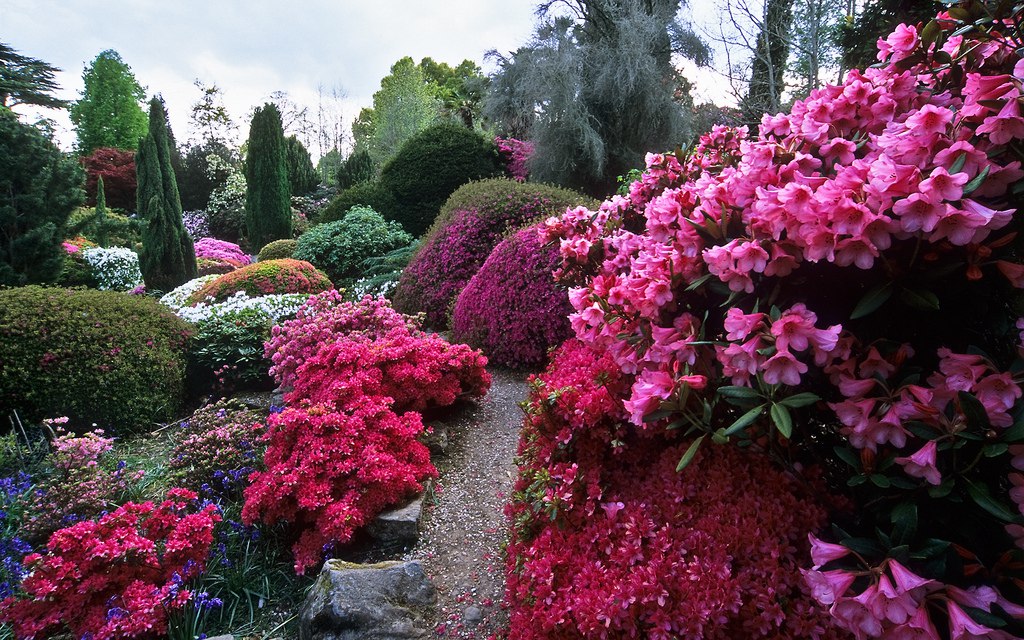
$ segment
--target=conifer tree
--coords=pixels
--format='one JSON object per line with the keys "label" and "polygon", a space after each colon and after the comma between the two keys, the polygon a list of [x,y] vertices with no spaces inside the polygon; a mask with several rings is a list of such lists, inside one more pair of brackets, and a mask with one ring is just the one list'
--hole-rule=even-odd
{"label": "conifer tree", "polygon": [[147,288],[162,291],[168,291],[197,276],[197,268],[193,243],[184,227],[180,200],[171,160],[167,123],[162,103],[157,97],[150,101],[149,132],[139,145],[136,161],[137,171],[138,212],[145,225],[143,232],[143,248],[140,265]]}
{"label": "conifer tree", "polygon": [[257,108],[252,119],[248,140],[248,149],[245,167],[247,185],[245,209],[247,234],[250,247],[261,247],[274,240],[291,238],[292,233],[289,186],[286,165],[285,143],[280,113],[275,105],[267,103],[261,108]]}
{"label": "conifer tree", "polygon": [[286,166],[291,195],[304,195],[314,190],[319,183],[319,175],[312,163],[308,150],[296,136],[286,137]]}
{"label": "conifer tree", "polygon": [[98,244],[102,247],[107,247],[109,243],[108,232],[108,224],[104,183],[102,175],[97,178],[97,194],[95,212],[95,221],[97,229],[97,236]]}

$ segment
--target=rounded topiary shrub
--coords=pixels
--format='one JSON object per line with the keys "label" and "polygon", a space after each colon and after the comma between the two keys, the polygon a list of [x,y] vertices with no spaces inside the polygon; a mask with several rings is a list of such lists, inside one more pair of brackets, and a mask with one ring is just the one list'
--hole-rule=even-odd
{"label": "rounded topiary shrub", "polygon": [[191,294],[186,303],[190,305],[212,298],[214,302],[220,302],[240,291],[250,296],[291,293],[318,293],[333,288],[333,284],[325,274],[308,262],[291,259],[283,259],[254,263],[218,277]]}
{"label": "rounded topiary shrub", "polygon": [[448,197],[460,186],[470,181],[499,175],[503,172],[497,149],[493,142],[462,126],[448,123],[427,128],[406,142],[399,151],[382,169],[379,182],[380,186],[389,192],[395,201],[394,210],[381,210],[385,217],[396,220],[411,234],[418,237],[429,228]]}
{"label": "rounded topiary shrub", "polygon": [[465,285],[485,261],[492,250],[510,231],[553,215],[561,215],[567,208],[589,203],[596,205],[592,200],[576,192],[543,184],[521,183],[507,179],[491,179],[466,184],[453,193],[441,210],[432,228],[424,237],[421,247],[402,274],[393,296],[395,309],[408,314],[425,312],[427,324],[434,327],[447,327],[450,308]]}
{"label": "rounded topiary shrub", "polygon": [[551,272],[561,264],[557,246],[543,244],[536,227],[531,226],[510,236],[498,244],[458,297],[452,316],[452,339],[482,350],[491,362],[516,368],[537,368],[546,362],[548,350],[569,338],[573,334],[567,317],[572,311],[566,291],[555,283]]}
{"label": "rounded topiary shrub", "polygon": [[395,249],[408,245],[413,239],[398,223],[385,220],[380,214],[367,207],[354,207],[340,220],[314,226],[297,241],[294,257],[299,260],[306,260],[324,271],[336,285],[343,286],[362,275],[361,263],[368,258],[383,255]]}
{"label": "rounded topiary shrub", "polygon": [[345,216],[353,207],[360,206],[368,207],[379,212],[386,213],[394,211],[396,207],[395,201],[390,192],[381,187],[379,183],[367,181],[359,183],[342,191],[319,213],[319,222],[330,222],[339,220]]}
{"label": "rounded topiary shrub", "polygon": [[257,256],[257,260],[261,262],[272,260],[285,259],[292,258],[298,241],[294,239],[281,239],[270,242],[260,249]]}
{"label": "rounded topiary shrub", "polygon": [[153,299],[110,291],[46,288],[33,286],[0,291],[0,414],[6,418],[15,409],[24,422],[67,415],[71,428],[85,428],[95,423],[98,427],[119,433],[139,431],[176,417],[183,400],[189,325]]}

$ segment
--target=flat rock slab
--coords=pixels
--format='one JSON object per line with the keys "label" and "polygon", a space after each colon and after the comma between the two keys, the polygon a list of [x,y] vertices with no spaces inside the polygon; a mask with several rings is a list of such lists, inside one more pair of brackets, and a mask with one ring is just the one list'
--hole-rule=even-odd
{"label": "flat rock slab", "polygon": [[299,640],[425,640],[434,634],[430,621],[437,596],[436,590],[418,562],[388,562],[364,565],[328,559],[310,591],[300,611]]}
{"label": "flat rock slab", "polygon": [[387,546],[410,546],[418,541],[420,533],[420,527],[427,490],[415,497],[410,501],[400,506],[380,514],[368,524],[367,531],[371,537]]}

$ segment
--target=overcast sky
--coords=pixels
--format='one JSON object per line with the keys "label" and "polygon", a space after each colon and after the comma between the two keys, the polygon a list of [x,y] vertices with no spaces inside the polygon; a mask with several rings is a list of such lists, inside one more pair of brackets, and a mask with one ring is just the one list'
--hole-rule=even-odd
{"label": "overcast sky", "polygon": [[[200,96],[193,79],[216,84],[223,90],[225,103],[236,122],[276,91],[286,91],[295,102],[317,109],[317,87],[341,90],[347,97],[343,107],[348,120],[369,103],[393,63],[407,54],[417,61],[427,56],[454,65],[468,58],[484,66],[485,51],[511,52],[529,41],[535,21],[535,0],[173,0],[0,0],[0,39],[24,55],[36,57],[62,69],[58,77],[62,97],[73,100],[81,96],[83,70],[103,49],[116,49],[149,94],[162,93],[178,140],[189,138],[188,114],[191,106]],[[49,113],[64,130],[59,136],[62,146],[69,147],[75,138],[65,113]],[[695,21],[708,20],[714,0],[692,0]],[[715,80],[701,73],[696,86],[703,96],[715,99]]]}

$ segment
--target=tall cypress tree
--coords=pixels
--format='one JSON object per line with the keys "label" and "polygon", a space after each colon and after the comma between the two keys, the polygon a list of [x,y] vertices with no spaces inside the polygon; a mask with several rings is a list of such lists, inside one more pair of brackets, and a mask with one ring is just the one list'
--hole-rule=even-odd
{"label": "tall cypress tree", "polygon": [[138,212],[145,224],[142,236],[143,248],[140,265],[147,288],[164,291],[168,291],[197,276],[197,268],[193,243],[184,227],[180,199],[171,160],[167,123],[162,103],[157,97],[150,101],[149,132],[141,142],[136,156]]}
{"label": "tall cypress tree", "polygon": [[101,174],[97,180],[97,194],[95,212],[95,222],[97,229],[97,234],[98,244],[102,247],[107,247],[109,243],[108,234],[109,221],[107,218],[107,212],[105,200],[105,192],[103,178]]}
{"label": "tall cypress tree", "polygon": [[290,194],[295,195],[304,195],[314,190],[319,183],[319,175],[312,163],[309,152],[296,136],[291,136],[285,139],[286,151],[286,167],[290,188]]}
{"label": "tall cypress tree", "polygon": [[252,119],[248,140],[248,149],[245,167],[247,185],[245,209],[248,240],[252,249],[257,249],[274,240],[291,238],[292,232],[289,185],[286,164],[286,150],[280,113],[275,105],[268,103],[261,108],[257,108]]}

